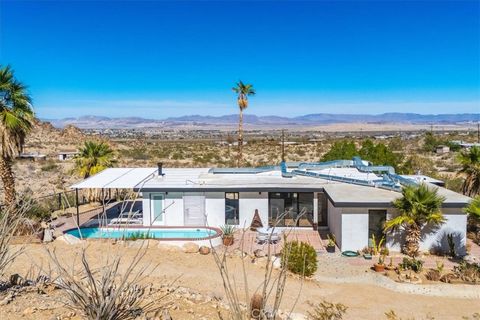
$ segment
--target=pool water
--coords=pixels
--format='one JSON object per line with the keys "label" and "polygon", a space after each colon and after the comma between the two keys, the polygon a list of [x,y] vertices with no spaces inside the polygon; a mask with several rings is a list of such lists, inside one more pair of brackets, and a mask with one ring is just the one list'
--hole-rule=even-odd
{"label": "pool water", "polygon": [[88,228],[73,229],[65,232],[79,238],[92,238],[105,239],[138,238],[163,239],[176,238],[197,239],[201,239],[216,235],[217,231],[205,228],[188,228],[182,229],[178,228],[166,229],[138,229],[128,228],[128,229],[88,227]]}

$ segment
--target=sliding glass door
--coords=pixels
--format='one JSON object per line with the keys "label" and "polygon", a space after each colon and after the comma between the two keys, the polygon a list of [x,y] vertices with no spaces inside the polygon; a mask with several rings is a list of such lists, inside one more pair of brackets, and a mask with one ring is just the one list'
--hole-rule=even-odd
{"label": "sliding glass door", "polygon": [[269,195],[269,225],[275,225],[279,227],[295,226],[306,227],[312,226],[313,222],[313,193],[282,192],[271,192]]}

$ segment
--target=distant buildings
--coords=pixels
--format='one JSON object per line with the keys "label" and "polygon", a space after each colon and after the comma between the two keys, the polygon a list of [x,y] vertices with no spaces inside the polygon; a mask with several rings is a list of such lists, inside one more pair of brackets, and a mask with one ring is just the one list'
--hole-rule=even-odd
{"label": "distant buildings", "polygon": [[436,153],[439,154],[446,154],[450,152],[450,150],[449,146],[443,145],[438,145],[436,148]]}

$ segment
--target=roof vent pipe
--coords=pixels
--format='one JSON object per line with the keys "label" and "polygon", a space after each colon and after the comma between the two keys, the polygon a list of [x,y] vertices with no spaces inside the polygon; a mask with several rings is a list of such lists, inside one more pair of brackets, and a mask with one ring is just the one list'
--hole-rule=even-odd
{"label": "roof vent pipe", "polygon": [[164,163],[160,162],[158,164],[157,162],[158,174],[159,176],[163,176],[164,175],[163,170],[163,164]]}

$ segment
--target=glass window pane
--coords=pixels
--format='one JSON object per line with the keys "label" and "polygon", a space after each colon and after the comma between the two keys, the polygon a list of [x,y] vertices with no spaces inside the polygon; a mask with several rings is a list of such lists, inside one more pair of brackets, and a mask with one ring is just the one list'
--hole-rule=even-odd
{"label": "glass window pane", "polygon": [[158,194],[152,196],[153,205],[154,219],[155,222],[159,222],[163,221],[163,203],[164,197],[162,194]]}
{"label": "glass window pane", "polygon": [[239,223],[239,193],[225,193],[225,223],[231,225],[238,225]]}

